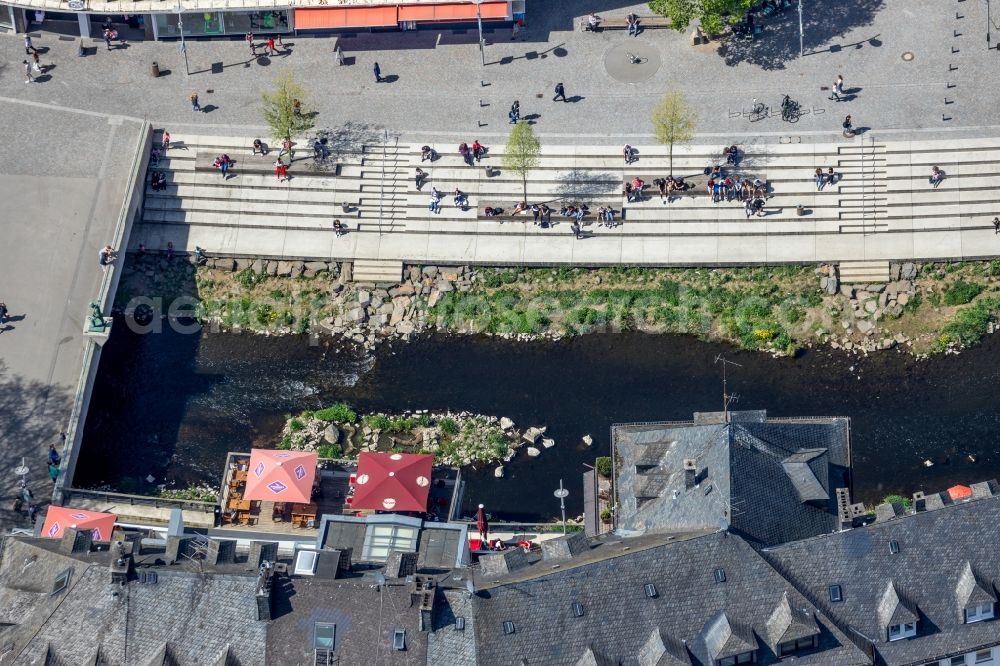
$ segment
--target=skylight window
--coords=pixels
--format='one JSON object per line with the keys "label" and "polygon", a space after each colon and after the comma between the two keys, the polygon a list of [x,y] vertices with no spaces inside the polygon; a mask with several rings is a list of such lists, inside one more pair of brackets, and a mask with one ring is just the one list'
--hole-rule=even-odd
{"label": "skylight window", "polygon": [[840,602],[843,600],[842,589],[840,585],[835,584],[829,586],[829,596],[831,602]]}
{"label": "skylight window", "polygon": [[311,550],[302,550],[297,553],[295,561],[294,574],[299,575],[314,575],[318,558],[316,552]]}
{"label": "skylight window", "polygon": [[584,609],[581,603],[576,602],[572,604],[573,613],[575,617],[582,617],[584,614]]}
{"label": "skylight window", "polygon": [[649,598],[657,598],[658,594],[657,590],[654,584],[650,583],[644,584],[644,589],[645,595]]}
{"label": "skylight window", "polygon": [[317,623],[314,624],[314,649],[321,650],[333,650],[335,646],[336,625],[331,623]]}
{"label": "skylight window", "polygon": [[405,628],[395,628],[393,635],[393,649],[397,651],[401,651],[405,650]]}
{"label": "skylight window", "polygon": [[900,549],[898,541],[893,540],[889,542],[889,550],[890,554],[897,554]]}
{"label": "skylight window", "polygon": [[515,627],[513,621],[505,621],[503,624],[503,630],[505,635],[511,635],[515,633]]}
{"label": "skylight window", "polygon": [[714,570],[713,575],[716,583],[721,583],[726,581],[726,575],[724,569],[719,568]]}
{"label": "skylight window", "polygon": [[68,568],[55,577],[51,594],[53,595],[57,594],[67,587],[72,572],[72,568]]}
{"label": "skylight window", "polygon": [[466,622],[465,618],[461,616],[455,617],[455,631],[464,631]]}

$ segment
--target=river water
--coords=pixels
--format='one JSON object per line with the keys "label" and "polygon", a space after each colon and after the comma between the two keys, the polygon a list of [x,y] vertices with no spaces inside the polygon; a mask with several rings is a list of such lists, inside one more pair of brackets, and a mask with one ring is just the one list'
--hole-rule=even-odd
{"label": "river water", "polygon": [[[109,485],[118,490],[148,492],[147,475],[182,486],[194,481],[217,485],[226,451],[274,446],[285,415],[343,399],[360,411],[463,410],[510,417],[521,427],[544,424],[557,445],[531,460],[522,452],[507,466],[505,479],[493,479],[492,468],[467,471],[466,509],[484,501],[498,519],[537,520],[559,514],[558,501],[552,495],[561,477],[569,491],[568,514],[582,513],[581,475],[597,455],[607,455],[611,423],[690,419],[695,411],[720,411],[722,403],[721,367],[713,362],[721,352],[740,366],[729,366],[729,391],[739,396],[733,409],[765,409],[773,416],[847,416],[851,418],[856,500],[875,502],[889,492],[933,491],[1000,476],[1000,456],[996,454],[1000,414],[993,392],[998,386],[1000,339],[996,337],[963,354],[918,361],[894,350],[859,359],[831,351],[807,351],[795,360],[741,352],[684,336],[625,333],[592,334],[556,342],[522,343],[477,336],[430,335],[410,343],[387,343],[372,357],[334,340],[311,346],[306,336],[273,337],[222,333],[137,335],[118,325],[103,350],[74,486]],[[580,438],[591,433],[595,444],[588,450]]]}

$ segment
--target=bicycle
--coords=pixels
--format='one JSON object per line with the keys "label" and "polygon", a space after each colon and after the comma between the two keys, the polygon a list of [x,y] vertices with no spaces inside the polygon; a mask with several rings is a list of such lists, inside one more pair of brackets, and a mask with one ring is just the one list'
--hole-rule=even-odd
{"label": "bicycle", "polygon": [[758,102],[755,97],[752,102],[752,107],[749,113],[749,118],[750,122],[756,122],[768,116],[768,110],[766,106],[763,102]]}
{"label": "bicycle", "polygon": [[798,121],[801,115],[801,109],[799,104],[793,100],[792,101],[788,95],[785,95],[782,102],[781,108],[782,116],[782,120],[788,122],[793,123]]}
{"label": "bicycle", "polygon": [[641,64],[647,61],[647,59],[640,56],[636,56],[636,55],[626,51],[626,56],[631,64]]}

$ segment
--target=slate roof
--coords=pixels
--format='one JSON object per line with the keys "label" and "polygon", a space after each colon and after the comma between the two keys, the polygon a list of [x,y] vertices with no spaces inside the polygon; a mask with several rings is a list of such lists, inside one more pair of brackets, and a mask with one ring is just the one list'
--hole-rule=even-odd
{"label": "slate roof", "polygon": [[[78,558],[56,552],[57,541],[8,539],[0,563],[0,624],[7,625],[0,634],[0,646],[12,645],[13,655],[9,663],[52,663],[75,664],[93,663],[99,652],[106,665],[164,663],[165,657],[178,664],[214,664],[229,654],[243,666],[263,665],[267,622],[256,621],[256,577],[223,573],[201,574],[179,568],[157,567],[157,583],[111,583],[107,552],[91,553]],[[52,594],[54,577],[68,570],[70,579],[64,590]]]}
{"label": "slate roof", "polygon": [[[479,662],[476,646],[475,633],[476,622],[470,594],[464,589],[454,589],[441,591],[436,599],[433,621],[434,630],[428,637],[428,663],[437,666],[478,666]],[[457,629],[456,618],[463,618],[465,625],[463,630]],[[482,663],[493,663],[488,658]]]}
{"label": "slate roof", "polygon": [[[883,664],[923,664],[935,659],[1000,644],[1000,628],[995,620],[964,625],[963,609],[975,599],[995,599],[1000,575],[1000,563],[992,545],[1000,543],[1000,496],[954,504],[944,509],[921,512],[835,534],[826,535],[763,550],[761,554],[809,600],[843,629],[871,641]],[[886,625],[912,621],[917,620],[917,637],[889,642]],[[843,602],[830,602],[829,585],[841,585]],[[890,553],[890,540],[898,544],[898,553]]]}
{"label": "slate roof", "polygon": [[[334,655],[342,665],[424,666],[428,664],[427,633],[419,631],[419,608],[411,603],[409,587],[402,581],[391,581],[379,588],[368,578],[351,580],[293,577],[283,579],[275,589],[274,608],[275,617],[267,634],[267,664],[314,664],[314,626],[316,622],[336,624]],[[393,633],[396,628],[404,628],[406,633],[405,650],[393,650]]]}
{"label": "slate roof", "polygon": [[[845,418],[768,419],[765,412],[733,412],[729,424],[710,414],[697,414],[695,421],[657,424],[617,425],[612,430],[617,479],[616,488],[619,504],[618,527],[632,531],[670,531],[729,528],[761,545],[773,545],[830,532],[839,528],[835,490],[850,486],[849,420]],[[696,461],[696,487],[689,487],[683,466],[685,460]]]}
{"label": "slate roof", "polygon": [[[491,664],[520,666],[523,658],[530,664],[576,666],[591,651],[595,656],[628,666],[685,666],[690,654],[692,663],[711,664],[710,654],[727,655],[731,650],[758,649],[758,664],[777,663],[777,658],[762,638],[766,634],[768,619],[784,600],[816,619],[820,648],[797,658],[799,665],[826,664],[832,666],[867,663],[867,658],[793,589],[742,538],[720,532],[682,541],[671,541],[636,552],[622,550],[621,541],[614,556],[561,571],[538,567],[533,577],[482,589],[474,596],[476,645],[480,656]],[[726,572],[725,582],[717,583],[712,573],[719,567]],[[649,598],[643,588],[647,582],[656,586],[656,598]],[[513,622],[514,633],[504,633],[503,622]],[[579,603],[584,614],[578,618],[572,604]]]}

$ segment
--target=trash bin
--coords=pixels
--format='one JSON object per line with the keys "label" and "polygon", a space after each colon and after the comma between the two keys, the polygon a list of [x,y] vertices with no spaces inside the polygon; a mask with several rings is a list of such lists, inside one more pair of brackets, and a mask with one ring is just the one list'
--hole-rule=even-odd
{"label": "trash bin", "polygon": [[484,166],[485,176],[488,178],[492,177],[492,172],[493,174],[492,168],[489,164]]}
{"label": "trash bin", "polygon": [[803,204],[798,204],[796,210],[798,216],[802,216],[805,214],[805,210]]}
{"label": "trash bin", "polygon": [[349,213],[351,208],[350,204],[346,202],[345,202],[341,204],[342,211],[345,213]]}
{"label": "trash bin", "polygon": [[158,78],[160,75],[160,70],[156,61],[153,61],[151,67],[151,76],[154,78]]}

